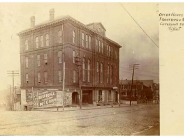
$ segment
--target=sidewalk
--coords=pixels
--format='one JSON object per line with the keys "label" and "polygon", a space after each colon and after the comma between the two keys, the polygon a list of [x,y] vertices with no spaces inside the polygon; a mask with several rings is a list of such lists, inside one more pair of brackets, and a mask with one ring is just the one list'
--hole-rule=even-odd
{"label": "sidewalk", "polygon": [[[101,106],[87,105],[83,105],[81,109],[80,110],[80,106],[73,107],[75,106],[71,107],[73,106],[69,107],[64,107],[64,111],[69,111],[84,110],[90,110],[97,109],[112,108],[125,107],[129,107],[130,105],[128,104],[120,104],[120,107],[119,104],[115,104],[117,105],[112,105],[114,106],[110,105]],[[55,112],[53,111],[57,112],[57,107],[48,107],[46,108],[36,108],[32,110],[35,111],[51,111]],[[58,111],[63,111],[63,107],[61,105],[58,109]],[[131,105],[133,106],[138,106],[136,105]]]}

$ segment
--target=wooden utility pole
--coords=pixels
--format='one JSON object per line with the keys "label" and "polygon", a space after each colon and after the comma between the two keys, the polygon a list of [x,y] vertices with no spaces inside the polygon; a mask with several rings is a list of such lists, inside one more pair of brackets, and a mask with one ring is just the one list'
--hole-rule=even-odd
{"label": "wooden utility pole", "polygon": [[19,76],[19,71],[11,70],[13,71],[9,71],[6,73],[12,77],[12,91],[10,96],[11,98],[11,102],[12,100],[11,104],[12,108],[11,106],[12,110],[14,110],[14,104],[15,100],[14,102],[15,95],[14,97],[15,93],[14,88],[14,78],[15,76]]}
{"label": "wooden utility pole", "polygon": [[132,92],[133,84],[134,72],[135,69],[140,69],[138,68],[139,64],[133,64],[133,68],[132,79],[131,89],[130,96],[130,105],[131,107],[132,96]]}

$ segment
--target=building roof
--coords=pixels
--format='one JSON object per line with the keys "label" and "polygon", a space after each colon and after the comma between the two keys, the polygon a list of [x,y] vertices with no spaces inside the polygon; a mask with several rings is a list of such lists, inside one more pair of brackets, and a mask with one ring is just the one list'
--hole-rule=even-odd
{"label": "building roof", "polygon": [[[120,49],[122,46],[108,38],[104,36],[103,36],[95,30],[92,29],[80,22],[72,17],[68,15],[64,16],[61,16],[57,17],[52,21],[48,20],[36,25],[34,25],[36,26],[22,31],[18,33],[19,36],[24,35],[22,34],[28,33],[32,31],[34,31],[41,28],[51,25],[58,23],[62,21],[64,21],[68,19],[85,28],[91,31],[96,34],[97,34],[106,39],[112,43],[117,44],[115,45],[119,46]],[[105,29],[101,23],[100,23],[104,29]]]}
{"label": "building roof", "polygon": [[[144,85],[148,87],[153,85],[154,81],[153,83],[153,80],[134,80],[133,82],[135,85],[136,82],[140,82],[144,84]],[[123,84],[131,84],[132,82],[132,80],[120,80],[120,85]]]}
{"label": "building roof", "polygon": [[100,24],[102,28],[106,31],[106,30],[102,23],[100,22],[95,22],[93,23],[88,24],[85,26],[88,26],[96,24]]}

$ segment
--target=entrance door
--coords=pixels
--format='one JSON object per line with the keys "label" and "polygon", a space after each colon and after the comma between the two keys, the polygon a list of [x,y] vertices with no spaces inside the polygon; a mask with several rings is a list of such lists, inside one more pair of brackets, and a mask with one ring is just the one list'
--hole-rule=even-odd
{"label": "entrance door", "polygon": [[116,90],[115,95],[115,101],[117,104],[118,100],[118,92]]}
{"label": "entrance door", "polygon": [[83,90],[82,95],[82,103],[91,104],[93,103],[92,96],[92,90]]}
{"label": "entrance door", "polygon": [[79,104],[79,96],[77,92],[73,92],[72,95],[72,104]]}

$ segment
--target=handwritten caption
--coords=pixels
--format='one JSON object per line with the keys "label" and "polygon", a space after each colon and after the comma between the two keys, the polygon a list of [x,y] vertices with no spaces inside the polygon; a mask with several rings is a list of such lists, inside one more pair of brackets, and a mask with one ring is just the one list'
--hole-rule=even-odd
{"label": "handwritten caption", "polygon": [[181,27],[184,27],[184,18],[183,14],[173,13],[159,13],[159,17],[160,25],[163,26],[167,26],[169,30],[169,31],[173,32],[174,31],[179,31],[183,28]]}

